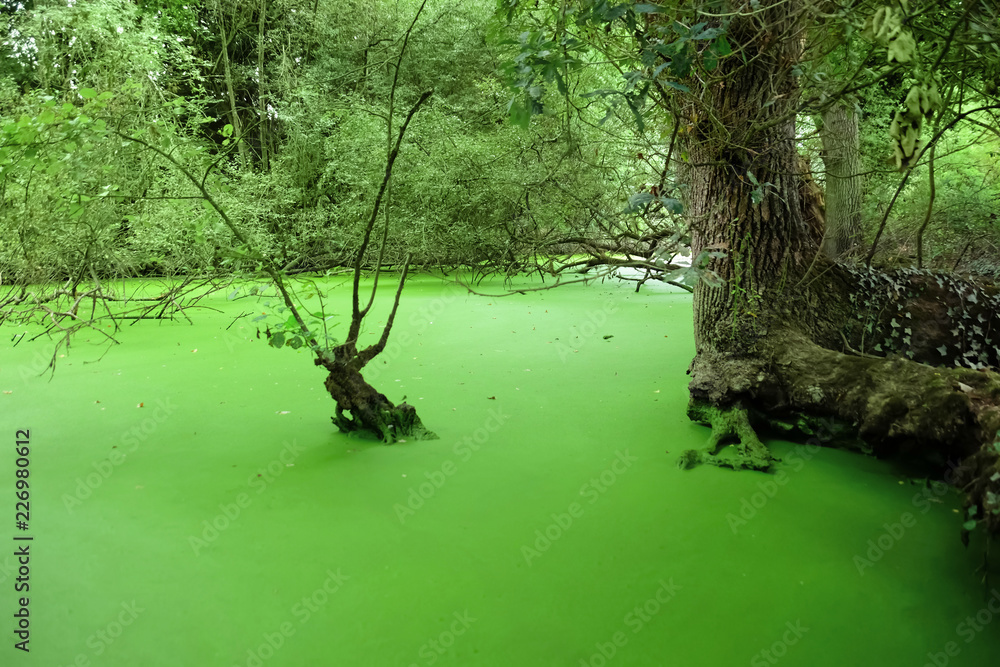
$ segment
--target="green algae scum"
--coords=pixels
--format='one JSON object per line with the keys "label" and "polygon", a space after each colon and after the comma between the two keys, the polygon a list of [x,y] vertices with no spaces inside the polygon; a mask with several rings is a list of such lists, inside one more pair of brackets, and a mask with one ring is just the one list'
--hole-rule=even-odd
{"label": "green algae scum", "polygon": [[[477,296],[431,277],[417,277],[408,283],[388,348],[365,371],[365,378],[392,400],[410,402],[439,439],[391,445],[338,433],[329,420],[335,407],[307,350],[271,349],[245,312],[266,313],[260,301],[213,295],[191,325],[183,319],[126,327],[120,345],[105,355],[97,336],[77,340],[51,379],[42,373],[53,348],[45,339],[6,347],[0,369],[3,452],[0,462],[6,529],[0,532],[0,607],[6,620],[0,664],[40,666],[570,666],[995,666],[1000,652],[1000,581],[982,581],[983,542],[960,543],[957,495],[860,454],[779,440],[767,443],[782,461],[771,474],[677,466],[681,451],[704,446],[709,430],[686,419],[686,369],[693,355],[690,295],[669,289],[607,283],[498,297]],[[14,516],[21,457],[30,461],[30,521],[19,531]],[[349,290],[331,283],[329,302],[346,309]],[[19,651],[19,626],[30,638]]]}

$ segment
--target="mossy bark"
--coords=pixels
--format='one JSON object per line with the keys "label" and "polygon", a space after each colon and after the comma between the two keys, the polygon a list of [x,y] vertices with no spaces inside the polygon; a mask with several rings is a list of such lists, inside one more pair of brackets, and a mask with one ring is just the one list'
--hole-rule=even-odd
{"label": "mossy bark", "polygon": [[[871,448],[872,453],[953,473],[950,480],[966,492],[965,508],[975,507],[978,519],[990,533],[1000,533],[1000,446],[996,440],[1000,427],[1000,374],[964,368],[937,367],[896,356],[884,358],[847,354],[818,345],[795,327],[773,331],[753,363],[715,364],[703,357],[696,360],[689,414],[693,420],[713,427],[706,452],[682,455],[682,468],[704,462],[735,468],[767,469],[768,460],[752,426],[819,416],[850,426]],[[726,458],[715,456],[719,442],[738,440],[738,452]],[[741,364],[745,372],[733,372]]]}
{"label": "mossy bark", "polygon": [[[691,401],[688,410],[689,419],[711,427],[712,432],[707,445],[704,451],[688,450],[682,453],[679,468],[688,469],[700,463],[705,463],[737,469],[749,469],[767,471],[776,460],[757,436],[746,408],[735,406],[722,409],[705,402]],[[731,442],[736,445],[737,450],[734,456],[719,456],[719,448]]]}

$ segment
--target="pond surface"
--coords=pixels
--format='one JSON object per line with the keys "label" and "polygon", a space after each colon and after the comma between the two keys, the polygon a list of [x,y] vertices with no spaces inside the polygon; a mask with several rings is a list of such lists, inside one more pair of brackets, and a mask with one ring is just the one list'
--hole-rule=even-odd
{"label": "pond surface", "polygon": [[[690,295],[667,288],[608,283],[502,297],[474,296],[432,277],[419,277],[407,286],[390,347],[366,375],[395,402],[405,396],[440,440],[386,445],[337,433],[329,422],[334,407],[307,352],[269,348],[243,312],[269,310],[254,300],[214,296],[192,325],[181,321],[128,326],[121,345],[93,364],[104,349],[79,340],[50,379],[38,376],[51,349],[44,341],[4,348],[0,378],[0,423],[8,443],[0,467],[9,515],[5,554],[13,554],[14,430],[31,431],[31,653],[16,652],[9,631],[2,664],[145,666],[514,666],[945,665],[996,665],[1000,647],[1000,583],[987,590],[973,571],[982,562],[982,544],[960,545],[956,497],[925,493],[891,466],[851,453],[772,441],[784,462],[775,475],[703,467],[684,472],[675,465],[682,449],[703,446],[709,431],[686,420],[686,369],[693,354]],[[9,624],[15,609],[16,559],[0,555],[0,608]],[[328,297],[335,310],[348,311],[349,294],[341,279]]]}

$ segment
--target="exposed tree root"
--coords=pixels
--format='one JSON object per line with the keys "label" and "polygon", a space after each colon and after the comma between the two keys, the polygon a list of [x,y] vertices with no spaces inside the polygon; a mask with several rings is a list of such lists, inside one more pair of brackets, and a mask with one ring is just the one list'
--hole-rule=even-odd
{"label": "exposed tree root", "polygon": [[[720,364],[720,357],[695,362],[691,368],[700,374],[692,382],[692,402],[688,412],[690,419],[713,427],[706,453],[685,452],[681,465],[686,468],[701,462],[731,467],[765,470],[773,460],[755,435],[752,423],[785,426],[807,433],[817,416],[851,428],[881,457],[897,457],[927,463],[940,471],[945,479],[965,493],[966,520],[971,520],[993,535],[1000,534],[1000,374],[961,368],[939,368],[901,358],[876,358],[847,355],[822,347],[794,329],[772,332],[768,342],[771,352],[746,362],[742,374],[731,369],[742,361],[731,358]],[[721,442],[735,438],[742,444],[734,465],[714,455]],[[843,428],[829,430],[834,437],[843,436]]]}
{"label": "exposed tree root", "polygon": [[364,380],[360,370],[360,362],[357,354],[351,354],[353,346],[341,346],[335,348],[333,354],[324,354],[315,362],[328,370],[329,374],[324,384],[331,396],[336,402],[336,415],[331,419],[341,432],[365,431],[380,437],[383,441],[390,444],[405,437],[417,440],[438,438],[435,434],[424,427],[413,406],[403,403],[395,405]]}
{"label": "exposed tree root", "polygon": [[[751,422],[749,412],[744,408],[736,406],[725,409],[716,407],[706,402],[692,399],[687,410],[688,418],[712,428],[707,447],[703,451],[691,450],[683,451],[678,466],[687,469],[701,463],[736,469],[748,469],[766,471],[777,460],[759,439]],[[719,456],[720,447],[735,441],[736,447],[735,455]]]}

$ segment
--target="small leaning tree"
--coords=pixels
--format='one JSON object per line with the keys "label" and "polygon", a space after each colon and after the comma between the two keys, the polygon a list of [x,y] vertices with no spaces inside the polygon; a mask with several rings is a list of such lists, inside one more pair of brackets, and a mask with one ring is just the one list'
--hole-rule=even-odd
{"label": "small leaning tree", "polygon": [[[109,109],[115,95],[82,87],[61,105],[54,97],[42,97],[37,115],[26,115],[0,129],[0,187],[30,192],[33,173],[57,176],[71,167],[81,174],[93,170],[85,155],[99,146],[135,147],[143,160],[158,160],[171,166],[188,183],[188,191],[173,194],[178,199],[200,199],[234,238],[234,254],[255,266],[272,282],[290,316],[281,327],[267,329],[269,343],[275,347],[310,347],[315,363],[329,372],[324,384],[337,406],[333,422],[342,432],[363,431],[390,443],[407,436],[416,439],[437,437],[425,428],[412,405],[394,403],[364,380],[362,369],[386,347],[409,269],[410,257],[404,260],[390,313],[376,342],[366,347],[358,346],[362,324],[374,304],[390,230],[390,214],[385,203],[391,187],[393,170],[411,121],[434,93],[427,89],[412,102],[399,128],[395,127],[397,83],[409,40],[427,1],[421,3],[401,40],[398,55],[388,65],[394,69],[386,115],[385,169],[353,261],[352,308],[346,339],[336,343],[326,333],[326,316],[310,314],[295,293],[286,269],[276,258],[256,247],[251,235],[229,215],[214,193],[226,188],[215,169],[241,146],[239,131],[233,142],[234,125],[223,127],[223,150],[217,155],[209,154],[202,145],[189,145],[180,137],[163,135],[153,124],[138,129],[126,127]],[[108,241],[99,230],[81,237],[85,242],[64,284],[36,283],[37,275],[0,276],[0,322],[43,325],[36,337],[47,336],[56,343],[48,366],[54,371],[60,349],[68,349],[75,334],[88,330],[98,333],[115,345],[122,322],[185,316],[206,294],[219,289],[229,277],[218,274],[185,276],[157,295],[121,295],[100,279],[90,260]],[[88,204],[114,197],[115,186],[105,184],[97,193],[64,193],[65,215],[82,228],[96,225],[88,220]],[[377,255],[370,296],[363,301],[361,278],[373,255]],[[21,240],[26,253],[30,242]],[[167,113],[176,105],[168,103]]]}

